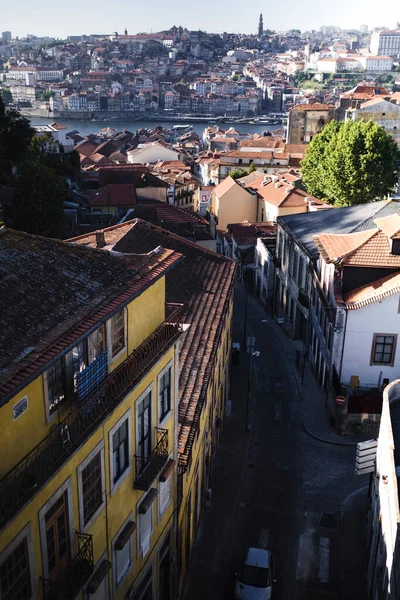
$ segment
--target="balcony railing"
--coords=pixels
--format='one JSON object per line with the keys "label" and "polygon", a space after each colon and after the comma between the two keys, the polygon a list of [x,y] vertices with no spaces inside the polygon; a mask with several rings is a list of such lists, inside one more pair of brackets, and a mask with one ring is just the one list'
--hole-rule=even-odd
{"label": "balcony railing", "polygon": [[168,459],[168,430],[157,428],[155,428],[155,446],[152,452],[146,457],[139,456],[135,455],[136,470],[135,473],[134,488],[146,491],[148,490],[156,477],[164,467]]}
{"label": "balcony railing", "polygon": [[76,532],[78,551],[71,563],[58,579],[52,580],[42,578],[43,590],[43,595],[45,599],[58,600],[69,600],[75,598],[83,586],[90,576],[94,568],[92,535]]}
{"label": "balcony railing", "polygon": [[309,306],[309,295],[305,293],[305,291],[301,289],[299,289],[298,294],[298,300],[301,305],[305,308],[308,308]]}
{"label": "balcony railing", "polygon": [[127,394],[167,350],[182,333],[182,304],[166,304],[166,320],[114,371],[107,376],[96,388],[27,455],[0,481],[0,530],[18,511],[48,480],[57,470],[100,424],[109,413],[124,399]]}

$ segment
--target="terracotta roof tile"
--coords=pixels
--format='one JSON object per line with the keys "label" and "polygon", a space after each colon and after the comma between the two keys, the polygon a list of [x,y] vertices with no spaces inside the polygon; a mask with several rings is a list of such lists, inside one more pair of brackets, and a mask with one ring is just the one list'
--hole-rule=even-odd
{"label": "terracotta roof tile", "polygon": [[136,194],[134,185],[130,184],[108,184],[93,195],[90,201],[90,205],[94,207],[99,206],[132,206],[136,204]]}
{"label": "terracotta roof tile", "polygon": [[378,230],[369,240],[345,258],[344,264],[350,266],[376,267],[395,268],[400,269],[400,255],[391,254],[389,239],[384,233]]}
{"label": "terracotta roof tile", "polygon": [[400,272],[393,275],[390,275],[350,291],[344,295],[343,299],[348,310],[354,310],[369,304],[373,303],[400,292]]}
{"label": "terracotta roof tile", "polygon": [[341,259],[364,243],[374,235],[376,234],[376,229],[347,234],[327,234],[323,233],[312,237],[318,250],[326,262],[329,263],[334,262]]}
{"label": "terracotta roof tile", "polygon": [[2,228],[0,232],[0,343],[2,350],[0,354],[0,403],[5,402],[15,393],[42,372],[50,362],[75,344],[77,340],[91,329],[106,321],[113,313],[129,302],[151,283],[155,281],[180,259],[181,255],[171,250],[163,250],[155,256],[114,256],[107,252]]}
{"label": "terracotta roof tile", "polygon": [[[184,321],[190,325],[181,343],[180,352],[179,407],[178,444],[179,457],[181,464],[186,465],[193,445],[203,405],[206,401],[209,383],[215,366],[222,333],[227,324],[226,317],[233,295],[233,286],[236,268],[235,262],[158,227],[137,219],[133,221],[104,230],[106,242],[115,244],[114,250],[125,252],[144,252],[162,244],[183,255],[184,259],[176,268],[168,272],[166,279],[167,301],[183,303],[185,308]],[[75,243],[95,244],[95,234],[89,234],[75,239]]]}
{"label": "terracotta roof tile", "polygon": [[391,239],[399,239],[400,229],[400,213],[398,214],[392,215],[385,217],[379,218],[374,221],[377,227]]}

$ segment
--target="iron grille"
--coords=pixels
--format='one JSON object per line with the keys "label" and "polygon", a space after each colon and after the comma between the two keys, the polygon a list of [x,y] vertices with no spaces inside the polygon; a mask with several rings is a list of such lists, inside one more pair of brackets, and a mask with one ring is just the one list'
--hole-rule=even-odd
{"label": "iron grille", "polygon": [[97,428],[106,416],[121,402],[128,392],[150,369],[182,333],[182,304],[166,304],[166,320],[114,371],[106,377],[100,385],[90,392],[86,399],[81,401],[75,409],[61,422],[27,455],[0,481],[0,529],[4,526],[19,510],[87,438],[90,433]]}
{"label": "iron grille", "polygon": [[150,488],[152,483],[158,474],[167,462],[169,453],[168,450],[168,430],[157,428],[155,428],[155,437],[156,443],[154,449],[147,457],[143,457],[135,455],[136,470],[136,474],[134,482],[134,488],[146,491]]}
{"label": "iron grille", "polygon": [[76,596],[90,576],[94,568],[92,535],[76,532],[76,539],[78,551],[68,567],[57,580],[51,580],[42,578],[43,592],[44,599],[59,600],[68,600],[76,597]]}

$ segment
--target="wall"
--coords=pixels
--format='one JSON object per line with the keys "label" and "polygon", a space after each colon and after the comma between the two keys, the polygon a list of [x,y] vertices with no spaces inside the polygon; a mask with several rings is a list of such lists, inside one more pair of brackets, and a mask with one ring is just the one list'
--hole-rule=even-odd
{"label": "wall", "polygon": [[358,375],[361,385],[371,384],[376,385],[385,378],[393,381],[400,371],[400,339],[398,340],[393,367],[380,365],[370,365],[372,344],[374,333],[400,334],[399,293],[356,310],[348,310],[341,381],[345,384],[349,384],[351,375]]}
{"label": "wall", "polygon": [[[226,230],[229,223],[239,223],[245,220],[253,222],[257,219],[257,198],[242,188],[238,184],[228,192],[222,195],[217,201],[218,212],[216,214],[218,221],[218,230]],[[213,197],[215,194],[213,191]]]}

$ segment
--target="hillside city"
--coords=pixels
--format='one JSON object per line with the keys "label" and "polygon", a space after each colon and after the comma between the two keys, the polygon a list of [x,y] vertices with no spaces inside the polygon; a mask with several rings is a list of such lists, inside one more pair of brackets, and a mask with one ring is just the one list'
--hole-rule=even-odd
{"label": "hillside city", "polygon": [[333,25],[310,31],[273,31],[261,13],[251,34],[212,33],[175,26],[160,32],[70,35],[65,39],[1,33],[0,51],[0,423],[0,600],[398,600],[400,596],[400,314],[400,25],[346,30]]}

